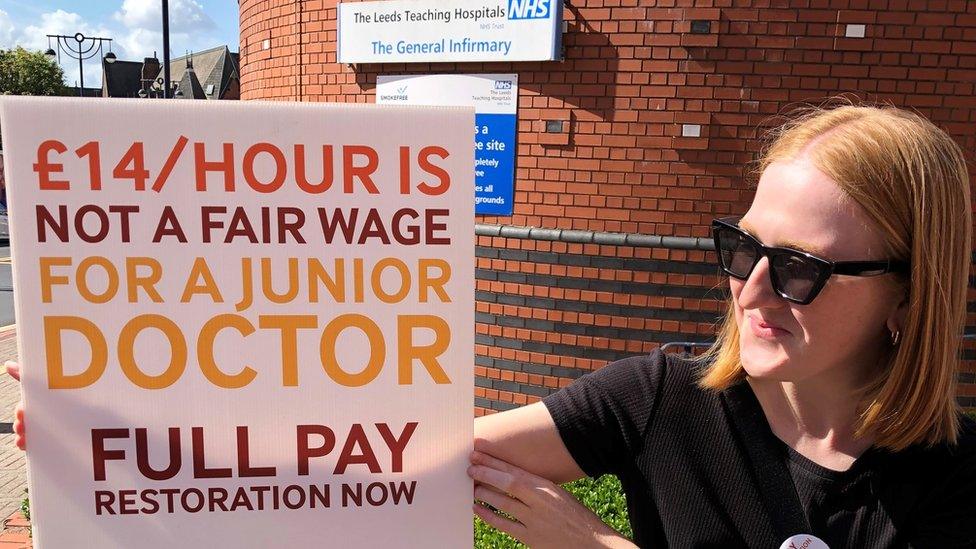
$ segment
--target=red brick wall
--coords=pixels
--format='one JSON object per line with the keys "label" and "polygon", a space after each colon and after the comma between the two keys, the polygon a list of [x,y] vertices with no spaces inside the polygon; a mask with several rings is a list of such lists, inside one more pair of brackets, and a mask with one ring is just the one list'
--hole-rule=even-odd
{"label": "red brick wall", "polygon": [[[757,147],[756,135],[790,104],[845,93],[915,109],[951,133],[972,159],[976,146],[976,2],[964,0],[782,1],[705,1],[571,0],[566,3],[565,61],[541,63],[479,63],[362,65],[356,69],[336,63],[336,2],[320,0],[241,0],[241,98],[372,103],[377,74],[510,72],[519,74],[518,150],[514,216],[479,218],[481,223],[705,237],[711,217],[744,211],[751,197],[743,174]],[[480,413],[530,402],[615,357],[645,352],[670,339],[708,339],[720,304],[713,287],[722,283],[704,252],[572,244],[480,237],[478,250],[477,401]],[[966,344],[959,396],[966,407],[976,407],[976,345]],[[569,137],[543,133],[544,120],[570,120]],[[866,24],[866,38],[844,38],[846,24]],[[710,34],[689,34],[692,19],[710,20]],[[683,123],[702,124],[701,138],[680,137]],[[967,332],[976,332],[976,314],[970,314]],[[970,310],[976,311],[976,291],[971,290]]]}

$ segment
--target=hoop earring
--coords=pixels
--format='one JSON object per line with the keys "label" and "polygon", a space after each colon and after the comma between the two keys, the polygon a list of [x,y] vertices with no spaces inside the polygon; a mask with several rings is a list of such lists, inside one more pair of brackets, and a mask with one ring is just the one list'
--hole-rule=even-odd
{"label": "hoop earring", "polygon": [[897,346],[899,342],[900,338],[900,332],[901,331],[898,330],[891,332],[891,345],[893,346]]}

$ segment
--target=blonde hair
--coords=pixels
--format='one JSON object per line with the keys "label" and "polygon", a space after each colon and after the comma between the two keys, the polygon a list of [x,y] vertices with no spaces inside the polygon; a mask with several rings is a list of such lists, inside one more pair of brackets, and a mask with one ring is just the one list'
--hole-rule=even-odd
{"label": "blonde hair", "polygon": [[[773,162],[805,155],[865,211],[884,236],[892,258],[910,260],[911,270],[904,285],[909,306],[898,347],[893,347],[871,382],[856,393],[860,403],[855,436],[873,434],[876,446],[896,451],[917,443],[957,442],[960,408],[955,398],[961,338],[964,329],[972,231],[969,178],[964,153],[951,137],[923,116],[887,105],[846,104],[838,107],[807,107],[770,133],[771,139],[757,158],[757,175]],[[730,303],[717,335],[717,341],[701,359],[708,365],[698,383],[706,389],[721,390],[746,377],[739,356],[739,335]]]}

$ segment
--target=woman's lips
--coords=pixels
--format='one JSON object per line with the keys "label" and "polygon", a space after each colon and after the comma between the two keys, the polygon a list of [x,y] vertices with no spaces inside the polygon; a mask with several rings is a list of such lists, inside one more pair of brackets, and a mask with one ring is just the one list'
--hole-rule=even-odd
{"label": "woman's lips", "polygon": [[774,325],[768,323],[752,315],[748,315],[748,319],[751,330],[756,337],[763,339],[775,340],[792,334],[789,331]]}

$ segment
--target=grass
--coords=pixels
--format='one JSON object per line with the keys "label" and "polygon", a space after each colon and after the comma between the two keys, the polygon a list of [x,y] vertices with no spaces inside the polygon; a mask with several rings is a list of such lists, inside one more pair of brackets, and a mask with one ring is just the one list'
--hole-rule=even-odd
{"label": "grass", "polygon": [[[29,524],[31,516],[30,509],[30,503],[28,491],[25,487],[24,491],[25,495],[21,503],[20,509],[25,519]],[[32,538],[32,525],[29,525],[28,530],[28,535]]]}
{"label": "grass", "polygon": [[[598,479],[584,478],[563,486],[587,507],[600,517],[607,524],[629,538],[633,536],[627,513],[626,501],[620,484],[617,478],[611,475],[606,475]],[[489,526],[479,519],[475,517],[475,539],[474,548],[479,549],[520,549],[526,546],[507,535]]]}

